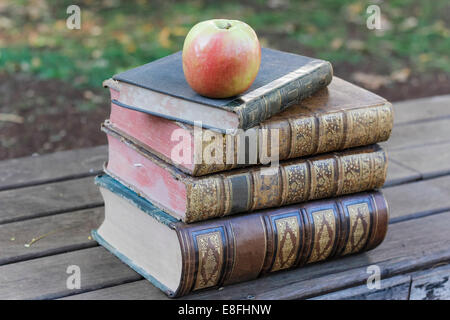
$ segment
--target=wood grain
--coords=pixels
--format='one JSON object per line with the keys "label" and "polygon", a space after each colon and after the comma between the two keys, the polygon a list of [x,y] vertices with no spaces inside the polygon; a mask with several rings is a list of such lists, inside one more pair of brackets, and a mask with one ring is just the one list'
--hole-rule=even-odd
{"label": "wood grain", "polygon": [[425,179],[450,174],[450,142],[446,143],[432,144],[419,148],[414,148],[389,151],[389,158],[398,163],[420,174],[421,179]]}
{"label": "wood grain", "polygon": [[381,279],[380,283],[381,283],[380,288],[369,289],[366,284],[343,290],[311,298],[311,300],[408,300],[411,280],[411,276],[407,275],[401,275],[386,279]]}
{"label": "wood grain", "polygon": [[424,122],[428,122],[444,118],[450,118],[450,110],[449,105],[450,95],[430,97],[399,102],[394,103],[394,126],[399,126]]}
{"label": "wood grain", "polygon": [[415,171],[400,164],[390,158],[390,154],[388,152],[388,164],[387,175],[385,183],[383,187],[394,186],[392,185],[397,185],[421,179],[420,173]]}
{"label": "wood grain", "polygon": [[412,218],[416,218],[436,213],[450,210],[450,175],[437,178],[409,183],[407,186],[403,185],[386,188],[383,192],[390,209],[390,223]]}
{"label": "wood grain", "polygon": [[160,290],[151,284],[146,280],[141,280],[133,282],[106,288],[98,290],[70,296],[61,299],[63,300],[132,300],[168,300],[169,298]]}
{"label": "wood grain", "polygon": [[388,152],[393,150],[413,148],[420,148],[429,144],[440,144],[450,142],[450,125],[446,118],[428,122],[423,122],[415,124],[400,126],[394,126],[392,133],[388,141],[380,144],[386,146]]}
{"label": "wood grain", "polygon": [[92,148],[66,151],[57,152],[52,154],[6,160],[0,162],[0,190],[3,190],[28,186],[57,181],[94,175],[102,169],[103,164],[107,158],[107,150],[106,145]]}
{"label": "wood grain", "polygon": [[0,203],[2,203],[0,219],[0,224],[45,216],[81,209],[102,206],[103,200],[99,192],[98,188],[94,183],[93,177],[86,178],[78,179],[52,183],[42,185],[2,191],[0,191]]}
{"label": "wood grain", "polygon": [[[35,259],[18,263],[6,265],[0,267],[0,299],[52,299],[121,284],[141,279],[141,277],[130,268],[101,247],[97,247]],[[67,289],[67,280],[70,275],[66,272],[68,267],[74,264],[80,268],[81,278],[81,289]]]}
{"label": "wood grain", "polygon": [[40,218],[0,225],[0,265],[26,260],[89,247],[97,246],[97,243],[91,239],[90,234],[91,230],[97,228],[104,218],[103,208],[95,208]]}
{"label": "wood grain", "polygon": [[386,279],[381,279],[380,284],[381,288],[377,289],[369,289],[366,284],[350,288],[311,298],[311,300],[403,300],[446,300],[450,299],[450,265],[439,266],[439,263],[436,267],[403,275],[401,275]]}
{"label": "wood grain", "polygon": [[413,277],[411,287],[410,300],[450,300],[450,265],[446,265],[432,270],[428,270],[420,273]]}

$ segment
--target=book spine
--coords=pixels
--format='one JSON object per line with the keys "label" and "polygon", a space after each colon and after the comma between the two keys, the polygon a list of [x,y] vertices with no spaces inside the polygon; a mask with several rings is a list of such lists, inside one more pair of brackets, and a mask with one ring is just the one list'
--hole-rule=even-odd
{"label": "book spine", "polygon": [[[388,102],[381,105],[339,111],[331,113],[323,113],[319,112],[314,115],[284,119],[277,119],[264,122],[258,128],[258,141],[263,141],[263,135],[272,130],[278,130],[279,138],[279,159],[282,160],[307,156],[373,144],[388,140],[393,127],[393,114],[392,105]],[[243,164],[238,165],[236,157],[240,136],[236,135],[231,145],[227,144],[227,136],[216,133],[216,139],[221,139],[225,150],[234,149],[234,161],[232,165],[226,165],[226,152],[223,152],[223,164],[209,164],[204,162],[195,166],[193,175],[199,176],[247,165]],[[203,141],[202,153],[213,144],[216,140]],[[259,156],[260,150],[255,155]],[[261,163],[259,158],[256,163]],[[256,147],[260,147],[259,142]]]}
{"label": "book spine", "polygon": [[388,209],[383,195],[377,191],[327,200],[317,201],[295,206],[263,211],[253,214],[214,220],[190,225],[182,224],[175,224],[182,251],[182,277],[176,295],[181,296],[193,291],[213,287],[219,287],[230,284],[254,279],[271,272],[299,267],[303,265],[372,249],[379,245],[386,235],[388,223]]}
{"label": "book spine", "polygon": [[[310,96],[320,89],[327,86],[331,82],[333,73],[332,67],[330,63],[326,61],[322,61],[320,65],[316,67],[308,73],[305,74],[302,67],[298,73],[294,72],[285,76],[271,84],[269,88],[260,88],[254,98],[247,102],[244,108],[239,108],[236,111],[239,116],[241,129],[246,129],[257,126],[261,122],[282,111],[292,105],[297,103],[301,100]],[[264,90],[265,92],[259,92]]]}
{"label": "book spine", "polygon": [[387,159],[384,150],[377,145],[359,148],[344,152],[324,155],[302,160],[296,160],[285,162],[274,168],[264,167],[260,169],[240,170],[235,173],[227,173],[186,181],[187,191],[186,218],[187,223],[225,216],[232,214],[285,205],[374,189],[383,186],[386,177],[387,167]]}
{"label": "book spine", "polygon": [[391,103],[386,104],[368,107],[346,110],[330,113],[320,113],[310,116],[270,121],[262,124],[260,128],[269,130],[274,129],[279,129],[279,145],[280,159],[288,159],[329,152],[373,144],[387,140],[391,133],[393,125],[393,113]]}

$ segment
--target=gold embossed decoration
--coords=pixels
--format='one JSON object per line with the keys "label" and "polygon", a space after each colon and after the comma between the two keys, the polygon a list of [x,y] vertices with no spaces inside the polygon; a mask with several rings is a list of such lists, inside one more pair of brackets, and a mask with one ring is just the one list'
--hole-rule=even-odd
{"label": "gold embossed decoration", "polygon": [[365,202],[361,203],[353,204],[347,206],[350,221],[350,225],[349,238],[343,254],[347,254],[354,253],[360,251],[365,244],[366,244],[370,228],[370,212],[368,204]]}
{"label": "gold embossed decoration", "polygon": [[313,117],[303,117],[305,118],[292,119],[291,118],[289,122],[291,130],[291,134],[292,138],[291,142],[289,158],[293,158],[312,154],[315,150],[316,143],[315,122]]}
{"label": "gold embossed decoration", "polygon": [[196,290],[208,287],[214,286],[218,283],[224,260],[224,246],[222,240],[221,232],[215,228],[216,231],[194,235],[195,240],[197,244],[198,256],[198,269],[194,289]]}
{"label": "gold embossed decoration", "polygon": [[373,161],[373,165],[374,169],[373,170],[371,188],[381,188],[383,185],[385,181],[387,173],[387,161],[385,151],[381,150],[372,155]]}
{"label": "gold embossed decoration", "polygon": [[312,213],[312,217],[314,222],[314,236],[313,247],[311,255],[307,263],[319,261],[326,259],[330,255],[333,248],[335,242],[336,230],[336,221],[333,209],[326,209],[324,210],[316,211]]}
{"label": "gold embossed decoration", "polygon": [[390,103],[386,103],[384,106],[378,109],[379,123],[378,131],[379,135],[379,141],[384,141],[388,139],[391,133],[393,126],[393,113],[392,106]]}
{"label": "gold embossed decoration", "polygon": [[200,179],[194,183],[187,185],[188,200],[186,216],[186,222],[190,222],[208,219],[209,218],[214,217],[221,213],[221,203],[222,191],[219,187],[221,178],[217,177],[213,179]]}
{"label": "gold embossed decoration", "polygon": [[344,121],[342,112],[326,114],[319,118],[320,127],[319,125],[319,143],[317,153],[321,153],[333,150],[338,150],[342,142],[344,135]]}
{"label": "gold embossed decoration", "polygon": [[361,190],[360,186],[363,181],[361,181],[361,170],[362,172],[361,163],[361,157],[370,158],[372,154],[362,154],[357,156],[353,155],[348,155],[341,158],[340,159],[343,169],[343,181],[342,194],[347,194],[357,192]]}
{"label": "gold embossed decoration", "polygon": [[335,158],[329,158],[327,159],[319,159],[311,162],[311,168],[312,182],[310,199],[317,199],[326,198],[334,195],[333,194],[335,181]]}
{"label": "gold embossed decoration", "polygon": [[[279,205],[281,201],[281,186],[280,175],[278,169],[270,168],[264,168],[263,170],[259,170],[252,172],[253,176],[254,186],[254,194],[259,195],[254,198],[252,210],[266,208],[275,207]],[[271,170],[276,170],[275,172]]]}
{"label": "gold embossed decoration", "polygon": [[292,267],[297,259],[298,251],[300,243],[300,233],[299,218],[297,214],[296,215],[274,219],[274,227],[276,230],[276,238],[277,244],[275,260],[271,271],[275,271]]}
{"label": "gold embossed decoration", "polygon": [[377,120],[377,108],[366,108],[360,109],[352,110],[347,113],[347,120],[348,124],[349,132],[347,136],[347,140],[344,148],[355,146],[359,146],[371,144],[377,142],[378,123]]}
{"label": "gold embossed decoration", "polygon": [[287,164],[282,168],[286,175],[286,195],[283,204],[288,204],[295,203],[307,200],[308,192],[310,188],[309,181],[308,168],[308,164],[306,161],[302,163],[291,163]]}

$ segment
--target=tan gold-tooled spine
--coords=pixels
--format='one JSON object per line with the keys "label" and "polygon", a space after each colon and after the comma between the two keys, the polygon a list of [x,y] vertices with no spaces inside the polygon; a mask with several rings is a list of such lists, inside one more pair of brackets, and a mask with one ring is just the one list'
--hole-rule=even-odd
{"label": "tan gold-tooled spine", "polygon": [[[387,140],[391,133],[393,125],[393,109],[391,104],[387,102],[383,105],[380,105],[327,113],[316,112],[312,115],[310,110],[305,109],[305,116],[299,118],[277,119],[264,122],[257,128],[271,130],[275,129],[279,130],[279,159],[282,160],[312,155],[372,144]],[[222,164],[209,164],[204,161],[196,166],[194,175],[199,176],[243,166],[245,164],[238,164],[237,157],[237,135],[232,137],[234,142],[230,145],[227,141],[226,135],[217,133],[218,138],[221,138],[224,146]],[[227,162],[226,153],[230,147],[235,158],[232,163]],[[202,152],[213,143],[209,139],[203,142]],[[260,147],[258,142],[257,161],[260,164]],[[262,130],[259,130],[258,141],[261,141]]]}
{"label": "tan gold-tooled spine", "polygon": [[225,196],[224,191],[221,187],[223,184],[220,176],[213,177],[215,178],[200,179],[192,183],[187,183],[187,193],[186,216],[185,222],[189,223],[190,222],[199,221],[221,216],[224,212],[220,209],[226,207],[225,203]]}
{"label": "tan gold-tooled spine", "polygon": [[247,171],[241,170],[237,173],[226,173],[209,177],[193,179],[187,179],[187,201],[186,222],[194,222],[236,213],[274,207],[307,201],[363,191],[381,187],[385,181],[387,168],[385,152],[381,149],[363,148],[343,153],[319,156],[304,160],[288,161],[276,167],[253,168]]}

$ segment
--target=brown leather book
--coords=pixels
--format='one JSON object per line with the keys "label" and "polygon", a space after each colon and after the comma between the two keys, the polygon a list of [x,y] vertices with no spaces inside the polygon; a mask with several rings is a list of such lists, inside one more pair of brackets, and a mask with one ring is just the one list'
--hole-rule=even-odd
{"label": "brown leather book", "polygon": [[102,128],[108,135],[109,159],[104,171],[109,174],[159,207],[176,218],[188,223],[244,212],[331,197],[374,189],[383,186],[386,177],[387,167],[386,153],[380,146],[374,145],[302,159],[295,159],[282,162],[276,167],[255,166],[250,168],[236,169],[221,173],[200,177],[192,177],[158,158],[140,145],[106,128]]}
{"label": "brown leather book", "polygon": [[303,265],[372,249],[379,245],[386,235],[388,224],[388,209],[383,195],[376,191],[288,206],[191,224],[182,223],[157,208],[149,202],[107,175],[95,178],[105,200],[105,220],[98,230],[92,233],[97,241],[171,297],[180,296],[202,289],[225,286],[230,284],[254,279],[272,272],[299,267]]}
{"label": "brown leather book", "polygon": [[[199,129],[189,125],[111,104],[110,119],[105,122],[105,126],[137,142],[163,160],[170,163],[186,173],[195,176],[200,176],[216,172],[220,172],[247,165],[267,163],[261,145],[269,149],[271,133],[274,129],[278,129],[279,159],[283,160],[335,151],[377,143],[389,139],[393,124],[393,114],[392,105],[383,98],[335,76],[330,85],[296,105],[293,105],[253,128],[235,135],[219,133],[205,129]],[[213,158],[219,158],[213,163],[205,161],[213,152],[217,152],[217,141],[223,146],[223,152]],[[178,147],[183,147],[184,156],[177,161],[173,161],[173,152]],[[253,158],[238,157],[239,149],[244,157],[251,149],[255,155]],[[245,136],[256,136],[255,143],[245,142]],[[113,99],[120,93],[114,89],[110,88]],[[226,161],[231,153],[233,161]],[[267,142],[260,144],[265,138]],[[202,157],[198,161],[200,153]]]}

